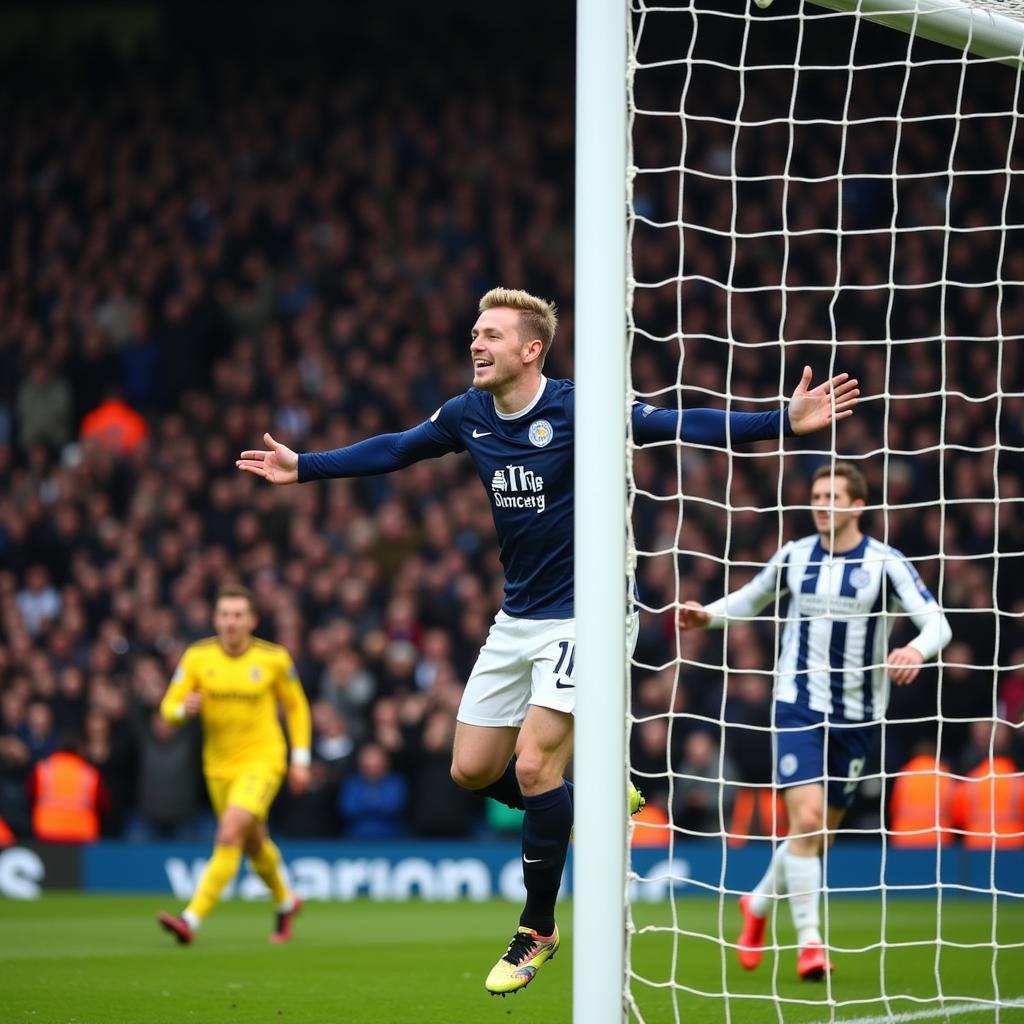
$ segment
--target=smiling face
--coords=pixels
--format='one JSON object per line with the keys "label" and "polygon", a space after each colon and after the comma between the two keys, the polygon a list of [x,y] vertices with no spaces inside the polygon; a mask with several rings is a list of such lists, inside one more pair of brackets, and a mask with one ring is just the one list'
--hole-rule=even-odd
{"label": "smiling face", "polygon": [[527,375],[534,373],[539,374],[539,359],[543,346],[539,339],[525,340],[520,337],[520,314],[509,307],[493,307],[480,313],[472,331],[471,356],[473,368],[473,386],[496,395],[514,388]]}
{"label": "smiling face", "polygon": [[812,514],[815,527],[825,544],[829,545],[833,540],[841,542],[854,537],[859,533],[858,521],[863,512],[865,503],[863,499],[851,499],[848,480],[843,476],[826,476],[818,477],[812,484],[811,495]]}

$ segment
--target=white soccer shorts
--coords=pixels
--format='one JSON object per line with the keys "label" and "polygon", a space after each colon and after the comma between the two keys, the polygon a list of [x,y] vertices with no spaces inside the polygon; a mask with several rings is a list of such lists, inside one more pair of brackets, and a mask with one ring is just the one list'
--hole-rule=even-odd
{"label": "white soccer shorts", "polygon": [[[531,704],[570,714],[574,714],[577,680],[575,674],[575,619],[530,620],[513,617],[499,610],[467,683],[459,708],[457,719],[465,724],[488,727],[520,727]],[[638,628],[638,614],[632,613],[627,617],[626,644],[628,654],[632,654],[636,644]],[[607,684],[604,680],[582,681],[581,686],[600,687]]]}

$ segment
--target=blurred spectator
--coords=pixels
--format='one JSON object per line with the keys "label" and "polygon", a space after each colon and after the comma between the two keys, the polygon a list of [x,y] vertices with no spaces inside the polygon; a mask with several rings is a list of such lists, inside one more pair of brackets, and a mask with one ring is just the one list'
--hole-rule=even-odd
{"label": "blurred spectator", "polygon": [[405,777],[393,771],[387,751],[377,743],[369,742],[358,751],[356,771],[342,782],[338,797],[338,809],[345,823],[345,835],[354,839],[391,839],[399,837],[404,831],[406,806],[408,799],[408,783]]}
{"label": "blurred spectator", "polygon": [[672,822],[676,827],[695,833],[719,833],[724,830],[731,816],[736,787],[737,772],[730,760],[723,755],[715,739],[707,730],[700,729],[691,733],[685,740],[682,759],[674,770],[675,777],[673,789]]}
{"label": "blurred spectator", "polygon": [[334,837],[341,831],[341,821],[338,809],[338,799],[343,781],[350,771],[353,763],[355,746],[343,714],[324,699],[312,703],[311,712],[314,738],[313,742],[310,786],[300,797],[289,793],[279,814],[282,833],[295,836]]}
{"label": "blurred spectator", "polygon": [[889,843],[895,847],[933,847],[940,843],[947,846],[954,838],[952,831],[954,782],[947,765],[938,759],[935,744],[928,740],[917,743],[911,758],[900,770],[893,783],[890,802],[890,822]]}
{"label": "blurred spectator", "polygon": [[977,745],[986,752],[983,758],[955,787],[952,816],[954,826],[963,833],[963,845],[969,849],[1024,849],[1024,776],[1011,757],[1012,730],[1003,723],[979,722],[972,732],[978,740],[983,729],[988,731],[989,740]]}
{"label": "blurred spectator", "polygon": [[18,728],[18,736],[24,744],[31,762],[37,763],[49,757],[57,750],[58,736],[54,724],[53,714],[50,705],[38,699],[28,706],[23,724]]}
{"label": "blurred spectator", "polygon": [[61,597],[50,582],[49,573],[45,566],[37,564],[29,567],[25,575],[25,587],[17,594],[17,604],[23,626],[33,638],[38,637],[46,625],[57,619],[61,609]]}
{"label": "blurred spectator", "polygon": [[455,717],[447,710],[434,710],[427,715],[410,757],[412,783],[409,804],[409,822],[415,835],[426,837],[464,837],[472,832],[475,820],[479,813],[479,798],[472,793],[457,786],[452,779],[450,772],[452,744],[455,732]]}
{"label": "blurred spectator", "polygon": [[51,362],[44,360],[34,363],[18,390],[17,401],[18,437],[23,450],[41,442],[57,449],[68,442],[72,435],[71,419],[73,412],[72,390],[66,379],[55,374]]}
{"label": "blurred spectator", "polygon": [[161,715],[156,704],[141,704],[133,712],[133,723],[138,753],[136,816],[132,834],[147,839],[167,839],[178,840],[195,838],[202,786],[199,757],[201,741],[199,723],[194,720],[179,727],[167,723]]}
{"label": "blurred spectator", "polygon": [[29,795],[33,805],[32,817],[33,835],[41,841],[65,843],[93,842],[99,838],[101,821],[109,806],[109,796],[98,771],[77,753],[78,740],[71,735],[61,738],[59,750],[36,764],[29,782]]}

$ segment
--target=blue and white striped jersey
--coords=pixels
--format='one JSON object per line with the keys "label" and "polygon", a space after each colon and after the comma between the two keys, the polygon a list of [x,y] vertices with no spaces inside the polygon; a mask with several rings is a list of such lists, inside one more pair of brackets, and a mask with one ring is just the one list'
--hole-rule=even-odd
{"label": "blue and white striped jersey", "polygon": [[885,670],[889,633],[901,609],[921,631],[911,643],[927,662],[933,660],[952,636],[947,620],[913,565],[897,550],[865,535],[853,550],[831,555],[816,534],[785,544],[750,583],[706,607],[713,617],[711,627],[722,627],[726,621],[754,617],[779,596],[789,595],[776,672],[776,701],[800,704],[838,721],[875,721],[883,716],[889,700],[889,681]]}

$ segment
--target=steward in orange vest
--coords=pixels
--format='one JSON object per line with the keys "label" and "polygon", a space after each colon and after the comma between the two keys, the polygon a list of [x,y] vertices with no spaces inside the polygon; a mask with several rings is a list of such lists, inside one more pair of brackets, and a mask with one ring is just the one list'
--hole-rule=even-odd
{"label": "steward in orange vest", "polygon": [[946,846],[952,842],[953,807],[954,785],[947,765],[937,759],[934,743],[925,741],[915,746],[914,755],[900,770],[893,787],[890,805],[890,817],[891,823],[889,841],[894,847],[934,847],[939,843]]}
{"label": "steward in orange vest", "polygon": [[2,848],[13,845],[15,841],[15,835],[1,816],[0,819],[0,848]]}
{"label": "steward in orange vest", "polygon": [[109,808],[109,797],[98,771],[75,752],[76,740],[63,740],[57,753],[37,763],[29,782],[29,792],[33,802],[33,830],[36,838],[43,841],[71,843],[92,842],[100,837],[100,817]]}
{"label": "steward in orange vest", "polygon": [[966,778],[958,783],[954,796],[953,812],[956,826],[963,831],[963,844],[968,849],[991,849],[994,844],[997,849],[1024,849],[1024,776],[1010,757],[997,755],[985,760],[970,772]]}

